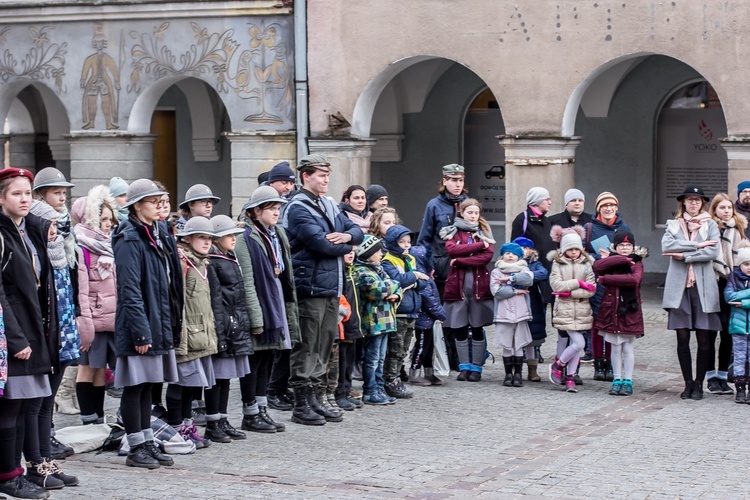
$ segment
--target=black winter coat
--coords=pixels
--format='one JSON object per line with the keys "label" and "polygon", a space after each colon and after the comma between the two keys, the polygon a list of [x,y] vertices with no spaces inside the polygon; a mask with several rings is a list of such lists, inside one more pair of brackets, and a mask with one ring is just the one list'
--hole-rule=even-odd
{"label": "black winter coat", "polygon": [[[9,376],[43,374],[59,370],[59,354],[60,342],[56,309],[56,298],[51,266],[48,259],[46,244],[49,227],[51,223],[32,214],[26,216],[26,232],[37,250],[41,266],[41,271],[38,288],[31,256],[12,219],[0,213],[0,232],[4,240],[4,249],[1,262],[2,268],[2,278],[5,300],[0,299],[2,306],[9,354],[8,361]],[[33,349],[29,360],[19,360],[14,355],[29,346]]]}
{"label": "black winter coat", "polygon": [[[550,220],[545,216],[537,217],[529,207],[525,211],[520,213],[514,220],[512,224],[511,240],[521,236],[525,236],[533,241],[535,250],[538,252],[539,260],[548,272],[551,270],[551,262],[546,258],[549,253],[557,248],[556,244],[552,239],[550,234],[551,228]],[[552,300],[551,290],[548,281],[540,282],[540,290],[544,303],[550,303]],[[524,223],[527,229],[524,232]]]}
{"label": "black winter coat", "polygon": [[211,291],[211,301],[215,319],[218,344],[218,357],[248,356],[254,353],[251,335],[251,325],[246,302],[245,291],[241,269],[233,253],[223,255],[215,247],[209,255],[210,264],[207,268],[209,284]]}
{"label": "black winter coat", "polygon": [[592,215],[588,213],[584,212],[579,216],[578,221],[574,221],[566,209],[561,212],[548,217],[551,226],[559,225],[563,228],[569,228],[578,225],[582,226],[592,221]]}
{"label": "black winter coat", "polygon": [[152,344],[146,355],[165,355],[175,344],[171,309],[173,305],[170,295],[170,279],[179,283],[180,296],[182,296],[182,274],[180,265],[176,255],[170,250],[174,248],[166,231],[166,225],[160,224],[158,237],[162,246],[158,248],[151,234],[147,234],[147,227],[135,221],[132,217],[120,224],[112,239],[116,268],[117,290],[117,306],[115,320],[115,338],[116,352],[118,356],[126,356],[137,355],[136,346]]}
{"label": "black winter coat", "polygon": [[359,288],[357,283],[358,277],[355,268],[350,264],[345,266],[344,285],[343,294],[350,305],[351,309],[351,313],[348,319],[343,322],[344,338],[347,340],[355,340],[364,337],[361,328],[361,316],[362,304],[359,295]]}

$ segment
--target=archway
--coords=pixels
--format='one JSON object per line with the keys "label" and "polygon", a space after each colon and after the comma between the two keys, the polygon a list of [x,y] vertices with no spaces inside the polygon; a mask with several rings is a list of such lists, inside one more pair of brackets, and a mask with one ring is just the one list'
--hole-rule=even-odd
{"label": "archway", "polygon": [[[666,213],[674,209],[674,187],[667,193],[661,180],[666,173],[659,167],[681,161],[673,147],[661,148],[662,160],[657,162],[659,151],[659,117],[665,104],[670,105],[670,97],[686,85],[707,81],[696,69],[670,56],[651,54],[634,54],[608,63],[594,71],[581,83],[569,100],[562,129],[583,139],[576,150],[575,167],[575,186],[583,191],[587,199],[586,211],[594,211],[593,202],[598,194],[604,191],[612,191],[620,199],[620,214],[634,232],[639,243],[654,250],[659,248]],[[681,135],[679,141],[684,146],[690,147],[701,137],[697,125],[683,115],[681,127],[695,136]],[[664,259],[652,258],[645,261],[646,272],[665,272],[667,263]],[[726,154],[716,167],[724,171],[723,178],[726,184]],[[679,191],[691,180],[684,178],[675,184],[682,184]],[[713,135],[717,150],[721,148],[718,144],[719,135]],[[574,125],[571,129],[571,119],[576,108]],[[719,111],[722,123],[724,113]],[[722,127],[715,127],[717,133]]]}
{"label": "archway", "polygon": [[[467,185],[471,186],[473,195],[479,195],[480,181],[491,182],[485,178],[486,164],[496,162],[483,157],[477,149],[490,142],[500,151],[496,136],[503,133],[502,120],[496,98],[482,79],[464,65],[448,59],[429,56],[416,56],[393,63],[370,82],[358,100],[353,115],[352,134],[378,139],[371,156],[371,183],[383,185],[389,192],[391,205],[397,209],[404,223],[415,231],[420,227],[425,204],[436,194],[441,176],[441,166],[450,163],[461,163],[467,167]],[[494,119],[500,117],[500,126],[487,126],[488,122],[477,117],[488,112],[491,101]],[[502,165],[502,158],[497,158],[498,165]],[[492,181],[500,181],[493,176]]]}

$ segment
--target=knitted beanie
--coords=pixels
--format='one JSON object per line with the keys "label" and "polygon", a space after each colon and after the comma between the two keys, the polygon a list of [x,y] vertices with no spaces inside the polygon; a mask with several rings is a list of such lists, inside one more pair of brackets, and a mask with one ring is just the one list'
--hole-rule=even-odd
{"label": "knitted beanie", "polygon": [[750,247],[744,247],[737,250],[737,255],[734,260],[735,265],[739,267],[742,264],[746,262],[750,262]]}
{"label": "knitted beanie", "polygon": [[635,245],[635,238],[632,232],[625,230],[618,230],[614,233],[613,240],[613,247],[616,249],[619,244],[625,242]]}
{"label": "knitted beanie", "polygon": [[360,260],[365,261],[379,250],[383,249],[382,241],[381,239],[371,235],[365,235],[362,244],[359,245],[355,251],[355,256]]}
{"label": "knitted beanie", "polygon": [[596,213],[599,213],[601,205],[608,203],[611,203],[619,206],[619,201],[615,195],[610,192],[603,192],[596,197],[595,206]]}
{"label": "knitted beanie", "polygon": [[737,195],[739,198],[739,195],[742,191],[746,189],[750,189],[750,181],[746,180],[739,183],[737,187]]}
{"label": "knitted beanie", "polygon": [[583,250],[583,246],[581,237],[576,233],[572,232],[564,235],[561,240],[560,245],[560,249],[562,254],[571,249],[576,249]]}
{"label": "knitted beanie", "polygon": [[380,198],[389,196],[387,190],[382,186],[377,184],[373,184],[368,187],[366,191],[366,198],[368,205],[370,205]]}
{"label": "knitted beanie", "polygon": [[533,187],[527,192],[526,201],[527,206],[535,206],[543,201],[548,198],[550,198],[550,194],[548,190],[542,187]]}
{"label": "knitted beanie", "polygon": [[582,191],[572,188],[565,192],[564,199],[564,204],[565,206],[573,200],[578,199],[585,200],[585,196]]}
{"label": "knitted beanie", "polygon": [[519,244],[515,243],[506,243],[501,246],[499,255],[502,257],[504,254],[509,252],[514,254],[520,259],[524,259],[524,252],[522,248]]}
{"label": "knitted beanie", "polygon": [[286,181],[295,182],[296,178],[294,172],[291,168],[288,162],[282,161],[274,166],[270,171],[268,175],[267,181],[269,184],[274,182],[281,181]]}
{"label": "knitted beanie", "polygon": [[112,177],[109,183],[109,189],[111,194],[113,198],[123,195],[127,194],[128,188],[129,187],[128,183],[119,177]]}

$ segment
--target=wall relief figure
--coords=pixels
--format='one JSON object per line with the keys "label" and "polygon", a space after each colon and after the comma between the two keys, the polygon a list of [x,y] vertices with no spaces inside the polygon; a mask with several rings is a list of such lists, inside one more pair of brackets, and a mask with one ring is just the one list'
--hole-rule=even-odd
{"label": "wall relief figure", "polygon": [[83,90],[82,117],[82,129],[94,129],[99,97],[101,100],[101,109],[106,121],[107,130],[119,129],[118,123],[120,84],[120,67],[106,51],[108,41],[103,32],[103,25],[97,24],[95,28],[95,33],[92,39],[92,46],[96,51],[85,59],[82,70],[80,86]]}
{"label": "wall relief figure", "polygon": [[[33,45],[29,47],[22,53],[23,49],[16,43],[12,44],[13,50],[6,48],[0,58],[0,81],[4,83],[13,78],[29,78],[35,80],[53,79],[56,93],[61,94],[67,91],[63,83],[65,60],[65,55],[67,51],[67,42],[59,43],[50,43],[49,32],[53,30],[54,26],[44,26],[40,28],[31,25],[28,30]],[[0,30],[0,46],[4,45],[8,40],[12,27],[6,26]]]}

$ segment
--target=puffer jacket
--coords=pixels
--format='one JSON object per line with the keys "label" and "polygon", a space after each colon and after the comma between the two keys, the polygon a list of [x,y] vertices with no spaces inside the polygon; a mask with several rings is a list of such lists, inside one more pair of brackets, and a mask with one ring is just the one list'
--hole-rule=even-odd
{"label": "puffer jacket", "polygon": [[[25,216],[26,232],[37,250],[41,266],[40,281],[38,286],[30,254],[14,222],[4,214],[0,213],[0,235],[2,235],[2,254],[0,259],[4,297],[0,295],[0,303],[3,307],[3,317],[8,349],[8,375],[15,376],[45,374],[59,370],[59,355],[60,339],[57,329],[57,316],[51,266],[46,251],[47,234],[51,223],[32,214]],[[31,357],[27,360],[20,360],[14,355],[30,346],[32,350]]]}
{"label": "puffer jacket", "polygon": [[[527,264],[523,259],[519,263],[522,269],[515,272],[508,272],[504,269],[503,262],[499,260],[491,274],[490,289],[495,299],[493,322],[498,323],[507,323],[516,324],[523,321],[528,321],[532,319],[532,315],[529,294],[516,294],[517,289],[525,290],[532,286],[534,277]],[[508,278],[513,281],[501,281],[501,278]]]}
{"label": "puffer jacket", "polygon": [[553,318],[553,326],[558,329],[568,331],[583,331],[591,329],[593,322],[592,309],[588,299],[594,295],[594,291],[589,291],[580,287],[579,280],[595,286],[595,275],[593,269],[594,259],[585,252],[582,252],[580,257],[574,261],[565,256],[558,250],[548,253],[548,258],[552,263],[552,268],[550,274],[550,284],[553,292],[572,292],[569,297],[557,296],[554,303]]}
{"label": "puffer jacket", "polygon": [[[630,334],[640,336],[644,334],[644,325],[641,305],[640,288],[643,272],[643,264],[641,260],[644,249],[636,246],[633,256],[622,256],[613,253],[608,257],[597,260],[593,263],[594,270],[598,277],[598,283],[604,286],[604,293],[593,325],[600,332],[619,334]],[[627,307],[622,303],[620,287],[631,287],[635,289],[637,308]],[[619,270],[629,268],[630,272],[623,273]],[[618,310],[625,310],[624,314],[618,314]]]}
{"label": "puffer jacket", "polygon": [[213,246],[209,255],[208,278],[211,291],[212,308],[216,324],[216,328],[218,357],[246,356],[254,353],[251,337],[250,319],[248,312],[242,273],[234,252],[223,253]]}
{"label": "puffer jacket", "polygon": [[469,197],[463,193],[452,202],[444,192],[427,202],[417,244],[426,248],[427,252],[427,260],[430,265],[428,272],[434,269],[436,281],[445,282],[448,278],[450,267],[450,259],[445,247],[445,242],[440,236],[440,230],[453,224],[460,203]]}
{"label": "puffer jacket", "polygon": [[402,289],[413,284],[417,285],[409,290],[404,291],[403,298],[397,310],[397,316],[411,318],[416,318],[422,306],[420,292],[427,286],[425,280],[419,280],[413,272],[416,268],[416,262],[413,256],[407,255],[398,256],[389,252],[383,259],[381,264],[384,271],[390,278],[398,282]]}
{"label": "puffer jacket", "polygon": [[729,325],[729,333],[735,335],[746,335],[750,334],[750,276],[746,275],[736,266],[728,279],[724,294],[726,302],[740,302],[742,306],[731,306]]}
{"label": "puffer jacket", "polygon": [[[338,205],[330,198],[322,195],[318,198],[326,210],[321,209],[315,202],[316,196],[303,188],[288,204],[284,212],[282,224],[289,238],[297,295],[299,299],[311,297],[339,297],[343,289],[343,263],[342,256],[350,253],[354,245],[359,245],[365,236],[362,230],[344,214],[339,209]],[[345,244],[334,244],[326,239],[326,235],[334,232],[348,233],[351,237],[350,242]]]}
{"label": "puffer jacket", "polygon": [[445,248],[450,259],[456,259],[450,267],[450,271],[447,279],[443,298],[445,302],[465,300],[463,289],[464,278],[467,268],[473,272],[474,282],[474,300],[492,300],[493,296],[490,290],[490,273],[487,266],[493,257],[494,252],[492,244],[485,248],[483,241],[473,242],[471,233],[459,229],[451,240],[445,241]]}
{"label": "puffer jacket", "polygon": [[175,346],[173,323],[171,315],[170,278],[179,281],[181,290],[182,277],[169,272],[165,261],[167,236],[160,233],[161,248],[157,249],[154,238],[146,234],[146,228],[131,217],[119,225],[112,239],[116,269],[117,295],[118,299],[115,320],[115,338],[116,352],[118,356],[137,355],[136,346],[152,345],[145,355],[164,355]]}
{"label": "puffer jacket", "polygon": [[179,244],[179,254],[183,268],[184,290],[185,296],[183,318],[182,343],[175,350],[176,359],[178,363],[186,362],[218,353],[216,325],[211,302],[211,293],[208,281],[208,271],[209,259],[198,255],[184,244]]}
{"label": "puffer jacket", "polygon": [[403,296],[398,282],[387,277],[379,264],[357,260],[355,263],[362,307],[362,330],[364,335],[375,336],[396,331],[397,326],[396,317],[396,311],[399,301],[393,302],[385,300],[389,296],[395,294],[399,295],[399,300]]}
{"label": "puffer jacket", "polygon": [[529,289],[529,298],[532,318],[529,322],[529,328],[531,332],[533,340],[540,340],[546,338],[546,308],[545,295],[550,297],[549,273],[539,260],[538,252],[534,249],[531,249],[530,255],[525,258],[534,277],[533,285]]}
{"label": "puffer jacket", "polygon": [[[446,312],[441,303],[439,291],[436,282],[431,276],[426,282],[427,285],[420,293],[422,304],[415,323],[415,329],[424,331],[433,328],[435,321],[445,321],[447,316]],[[425,247],[419,246],[411,246],[410,253],[416,260],[417,266],[417,270],[429,275],[428,270],[427,251]]]}

